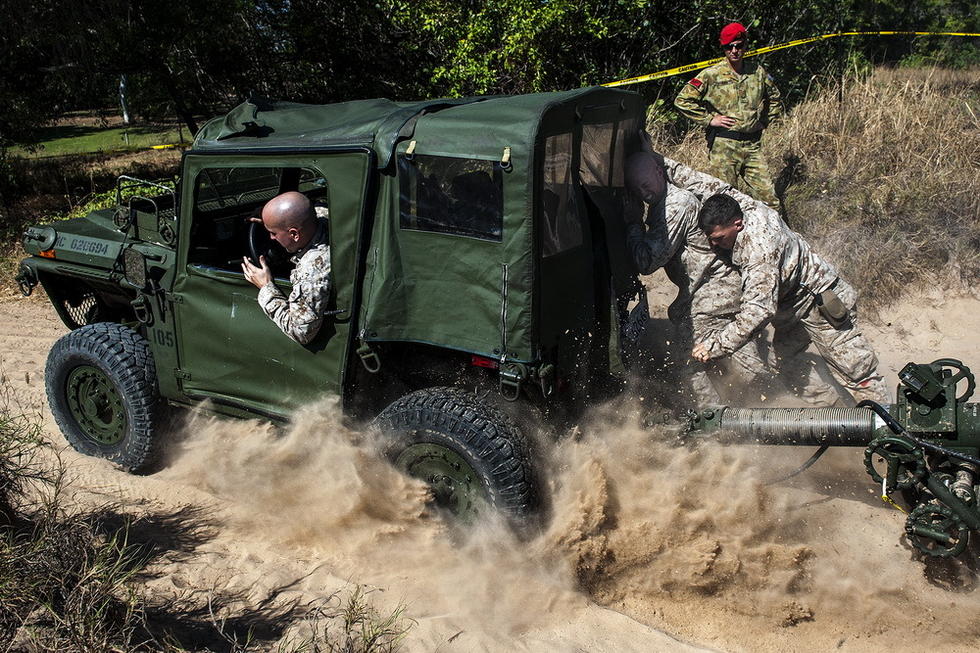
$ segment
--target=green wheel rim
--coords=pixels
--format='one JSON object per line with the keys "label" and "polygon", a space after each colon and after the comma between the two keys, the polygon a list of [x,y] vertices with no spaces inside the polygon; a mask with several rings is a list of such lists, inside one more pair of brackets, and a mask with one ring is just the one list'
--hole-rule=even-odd
{"label": "green wheel rim", "polygon": [[430,443],[417,443],[409,446],[398,455],[395,462],[396,466],[412,477],[422,480],[431,487],[435,504],[448,511],[463,524],[473,524],[483,507],[489,503],[489,497],[473,467],[462,457],[454,451],[444,446]]}
{"label": "green wheel rim", "polygon": [[969,541],[970,533],[969,528],[956,517],[947,507],[924,504],[912,511],[907,521],[906,530],[908,538],[915,547],[927,555],[934,557],[950,558],[958,556],[965,551]]}
{"label": "green wheel rim", "polygon": [[66,391],[68,407],[72,416],[85,435],[96,443],[105,446],[116,445],[124,439],[127,429],[127,421],[122,399],[116,387],[102,370],[94,366],[84,365],[74,368],[69,374],[66,381]]}

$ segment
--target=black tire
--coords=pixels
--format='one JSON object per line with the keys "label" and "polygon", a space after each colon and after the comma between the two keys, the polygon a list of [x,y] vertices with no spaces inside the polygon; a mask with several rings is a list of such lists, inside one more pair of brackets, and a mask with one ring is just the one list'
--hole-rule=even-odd
{"label": "black tire", "polygon": [[134,330],[116,323],[97,323],[81,327],[60,338],[51,349],[47,359],[45,378],[49,405],[56,422],[72,447],[81,453],[106,459],[132,473],[144,471],[153,464],[158,449],[155,430],[162,408],[159,398],[155,367],[148,342]]}
{"label": "black tire", "polygon": [[430,484],[437,505],[465,524],[473,523],[480,516],[482,505],[487,504],[512,521],[522,521],[537,509],[538,498],[528,444],[521,430],[499,409],[460,389],[445,386],[414,391],[390,404],[375,420],[375,425],[388,439],[385,446],[386,455],[401,470]]}

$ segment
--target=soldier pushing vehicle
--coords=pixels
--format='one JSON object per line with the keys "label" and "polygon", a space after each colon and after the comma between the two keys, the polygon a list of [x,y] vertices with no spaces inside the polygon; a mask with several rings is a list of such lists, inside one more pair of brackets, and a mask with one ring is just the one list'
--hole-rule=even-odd
{"label": "soldier pushing vehicle", "polygon": [[[678,288],[677,296],[668,308],[668,317],[676,329],[672,349],[691,393],[700,405],[719,405],[724,403],[703,362],[693,360],[688,355],[695,342],[699,342],[734,320],[739,307],[740,276],[737,268],[714,251],[697,222],[701,203],[695,194],[667,181],[664,158],[644,150],[633,155],[626,162],[626,182],[633,203],[642,202],[646,210],[630,207],[627,213],[627,244],[640,274],[647,275],[663,267],[668,277]],[[771,371],[756,347],[746,345],[721,362],[726,372],[747,381]]]}
{"label": "soldier pushing vehicle", "polygon": [[835,268],[813,251],[805,239],[788,228],[775,211],[715,178],[675,163],[670,169],[670,179],[678,185],[706,197],[699,214],[699,225],[714,247],[727,255],[742,275],[738,314],[734,320],[719,331],[695,344],[692,355],[696,360],[706,361],[727,356],[738,350],[771,321],[774,327],[773,346],[780,372],[797,392],[815,399],[833,392],[820,380],[804,353],[812,341],[835,378],[857,400],[887,401],[887,390],[882,377],[877,371],[877,357],[857,325],[856,291],[839,276]]}

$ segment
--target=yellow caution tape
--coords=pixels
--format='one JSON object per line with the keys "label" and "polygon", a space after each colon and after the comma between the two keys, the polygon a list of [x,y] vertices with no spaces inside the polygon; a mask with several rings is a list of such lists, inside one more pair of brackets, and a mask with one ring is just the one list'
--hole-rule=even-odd
{"label": "yellow caution tape", "polygon": [[158,150],[172,148],[177,147],[177,144],[162,144],[160,145],[156,145],[152,146],[151,145],[152,149],[156,149]]}
{"label": "yellow caution tape", "polygon": [[[858,31],[856,32],[842,32],[826,34],[792,41],[771,46],[764,47],[746,52],[744,57],[755,56],[791,47],[842,36],[883,35],[901,35],[924,36],[928,35],[943,36],[956,36],[979,37],[980,33],[936,32],[904,31]],[[601,86],[612,87],[621,86],[664,78],[703,68],[721,61],[725,58],[718,57],[649,74],[625,79],[604,84]]]}
{"label": "yellow caution tape", "polygon": [[887,495],[881,495],[881,499],[886,503],[890,505],[900,511],[907,514],[907,511],[899,505],[892,499]]}
{"label": "yellow caution tape", "polygon": [[889,495],[886,488],[886,480],[887,479],[883,478],[880,498],[886,503],[890,505],[900,511],[907,514],[907,511],[895,502]]}

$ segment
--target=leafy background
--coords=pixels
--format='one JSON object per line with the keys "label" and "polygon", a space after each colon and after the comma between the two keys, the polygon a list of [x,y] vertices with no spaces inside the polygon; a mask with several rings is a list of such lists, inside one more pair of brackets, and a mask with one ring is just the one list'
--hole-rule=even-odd
{"label": "leafy background", "polygon": [[[105,0],[82,3],[69,0],[1,1],[6,24],[0,39],[0,144],[29,143],[38,125],[69,110],[114,106],[121,74],[127,76],[132,112],[145,119],[178,116],[194,132],[199,117],[218,114],[251,95],[321,103],[380,96],[403,100],[440,96],[548,91],[602,83],[718,56],[717,33],[726,22],[740,21],[747,25],[756,47],[839,30],[980,31],[980,4],[966,0],[925,0],[921,2],[838,0],[746,0],[740,3],[703,0],[681,3],[635,0],[221,0]],[[774,53],[766,61],[791,104],[799,101],[816,78],[837,74],[851,63],[930,62],[961,66],[980,61],[977,38],[844,37]],[[683,77],[635,86],[649,101],[673,96]]]}

